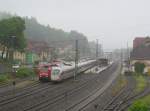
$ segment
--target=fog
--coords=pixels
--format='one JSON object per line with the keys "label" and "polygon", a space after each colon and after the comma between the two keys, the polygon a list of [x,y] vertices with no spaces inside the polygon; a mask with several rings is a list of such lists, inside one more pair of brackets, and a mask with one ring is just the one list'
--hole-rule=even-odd
{"label": "fog", "polygon": [[112,49],[126,47],[127,41],[131,47],[132,46],[132,42],[135,37],[141,37],[150,35],[150,15],[149,11],[150,9],[150,5],[149,7],[150,1],[148,0],[0,0],[0,11],[2,11],[9,12],[14,14],[14,13],[20,16],[31,16],[36,17],[38,21],[42,24],[49,24],[51,27],[60,28],[66,31],[75,30],[76,30],[86,35],[90,41],[98,39],[105,49]]}

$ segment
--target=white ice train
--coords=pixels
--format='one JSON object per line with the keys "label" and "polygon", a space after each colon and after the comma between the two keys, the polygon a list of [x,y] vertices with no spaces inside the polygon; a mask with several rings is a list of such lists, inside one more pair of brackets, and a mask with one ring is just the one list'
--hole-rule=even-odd
{"label": "white ice train", "polygon": [[[62,81],[62,80],[73,77],[75,72],[75,65],[74,64],[72,65],[68,65],[52,67],[51,74],[51,81],[56,82]],[[89,61],[82,62],[78,64],[78,68],[77,73],[78,74],[91,68],[95,66],[96,62],[96,60],[87,60]]]}

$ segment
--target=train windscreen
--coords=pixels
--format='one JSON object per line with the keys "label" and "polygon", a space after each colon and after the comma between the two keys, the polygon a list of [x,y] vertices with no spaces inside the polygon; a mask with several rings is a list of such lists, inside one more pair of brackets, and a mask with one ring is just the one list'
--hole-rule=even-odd
{"label": "train windscreen", "polygon": [[40,71],[45,72],[47,72],[49,67],[50,66],[44,66],[42,67],[41,67]]}

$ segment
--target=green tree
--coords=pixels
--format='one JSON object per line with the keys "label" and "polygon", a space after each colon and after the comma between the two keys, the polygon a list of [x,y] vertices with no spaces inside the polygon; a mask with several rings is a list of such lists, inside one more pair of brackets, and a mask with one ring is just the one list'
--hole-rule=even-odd
{"label": "green tree", "polygon": [[[75,46],[75,40],[78,39],[79,41],[79,49],[80,55],[81,57],[88,56],[88,55],[90,51],[89,43],[88,42],[87,37],[83,34],[76,31],[66,32],[60,29],[53,28],[48,25],[46,26],[39,23],[36,19],[36,18],[31,17],[31,18],[26,17],[24,18],[25,22],[25,26],[26,28],[24,32],[25,37],[30,40],[43,41],[45,41],[49,43],[50,45],[50,47],[60,48],[64,48],[70,46],[76,47]],[[4,19],[8,18],[7,19],[13,16],[15,16],[8,13],[0,13],[0,20],[6,18]],[[10,34],[9,37],[14,35]],[[73,51],[70,49],[69,49],[69,50]],[[19,43],[21,43],[20,41]],[[23,45],[22,43],[21,45]],[[9,26],[8,27],[9,29]],[[6,36],[5,37],[6,39]]]}
{"label": "green tree", "polygon": [[[0,43],[3,47],[3,53],[6,52],[7,52],[7,55],[11,55],[11,59],[13,55],[13,53],[14,50],[20,51],[23,51],[26,46],[26,41],[24,37],[25,23],[25,22],[22,18],[18,17],[11,17],[13,18],[4,19],[0,21]],[[3,56],[2,57],[3,59]],[[7,57],[8,59],[8,56]]]}
{"label": "green tree", "polygon": [[138,73],[143,73],[144,72],[145,64],[143,63],[137,62],[134,64],[135,72]]}

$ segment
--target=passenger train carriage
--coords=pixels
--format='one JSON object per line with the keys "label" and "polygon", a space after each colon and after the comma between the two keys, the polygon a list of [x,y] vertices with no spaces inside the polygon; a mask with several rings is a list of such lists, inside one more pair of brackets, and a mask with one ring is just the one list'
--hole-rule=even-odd
{"label": "passenger train carriage", "polygon": [[[75,72],[75,64],[71,65],[72,66],[68,65],[70,66],[65,65],[61,67],[57,67],[57,66],[52,67],[51,74],[51,81],[55,81],[55,82],[64,80],[65,79],[73,77]],[[76,73],[80,73],[87,70],[91,68],[95,65],[96,61],[94,60],[88,60],[90,61],[83,62],[78,64],[78,72]]]}
{"label": "passenger train carriage", "polygon": [[[46,80],[51,81],[58,82],[63,80],[74,76],[75,70],[75,65],[74,63],[58,62],[53,62],[53,63],[45,65],[42,65],[38,68],[40,69],[39,72],[39,80],[41,81]],[[77,74],[89,69],[90,68],[94,66],[96,62],[95,60],[88,60],[83,62],[78,63],[78,67]]]}

